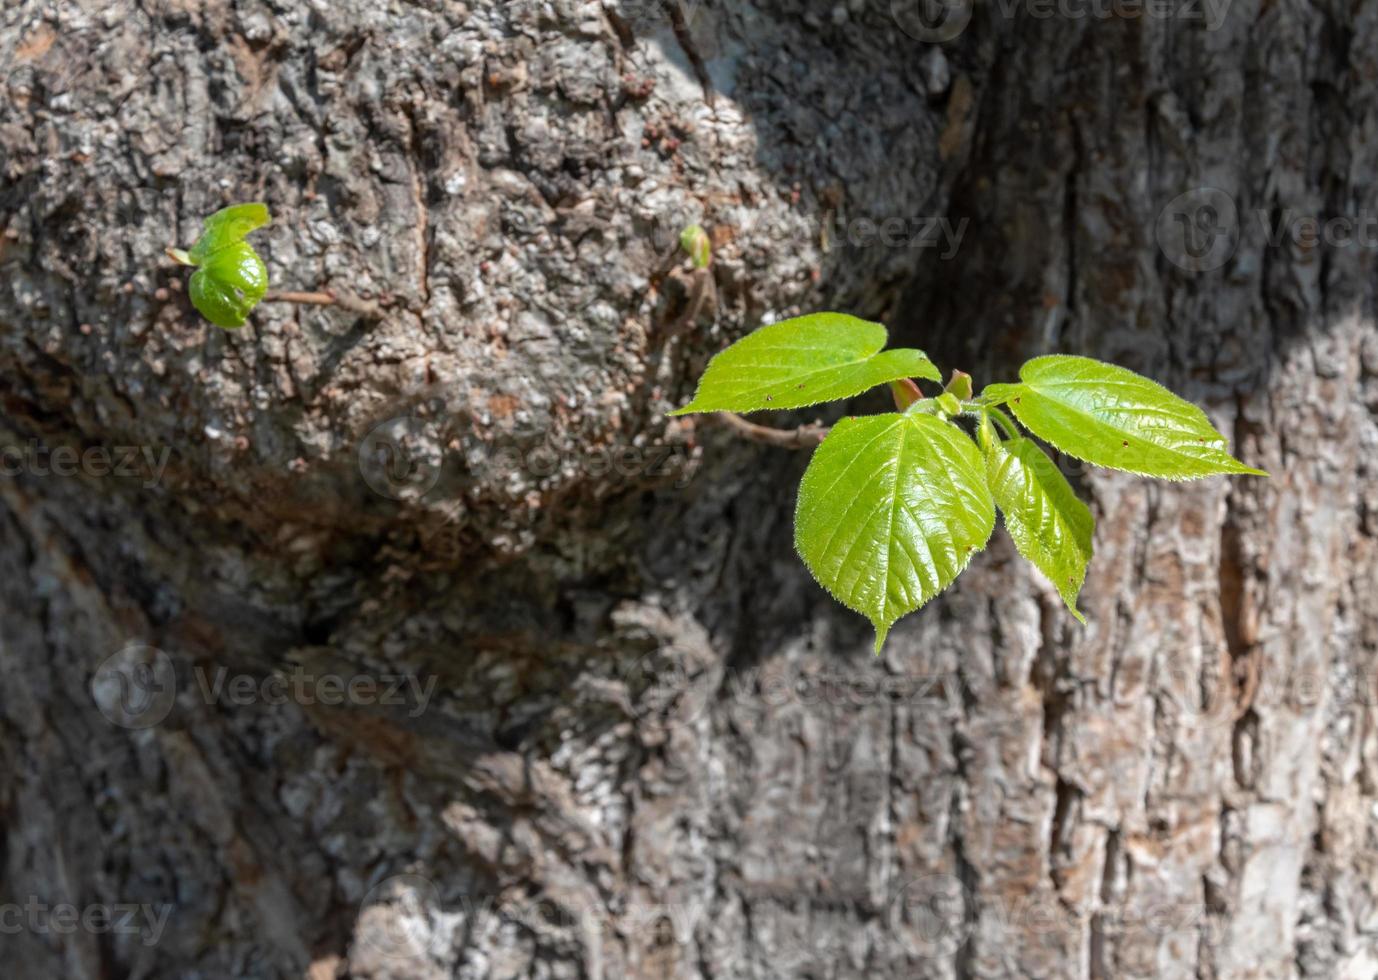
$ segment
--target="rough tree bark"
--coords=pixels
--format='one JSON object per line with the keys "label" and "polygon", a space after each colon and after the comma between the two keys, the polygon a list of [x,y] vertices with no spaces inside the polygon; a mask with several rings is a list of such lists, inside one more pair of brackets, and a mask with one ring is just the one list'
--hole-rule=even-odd
{"label": "rough tree bark", "polygon": [[[984,3],[956,10],[937,39],[903,0],[311,0],[13,0],[0,6],[0,353],[6,474],[0,481],[0,793],[4,967],[11,977],[1364,977],[1378,969],[1378,734],[1375,730],[1378,349],[1371,240],[1293,235],[1292,219],[1372,216],[1378,148],[1378,7],[1335,0],[1132,5]],[[708,420],[668,422],[710,354],[766,319],[822,307],[885,319],[896,338],[990,382],[1050,349],[1107,357],[1155,377],[1206,407],[1243,458],[1274,477],[1174,485],[1073,468],[1100,521],[1081,628],[998,534],[951,594],[899,624],[877,660],[865,622],[828,601],[790,552],[791,500],[807,453],[757,445]],[[205,213],[252,198],[268,200],[277,220],[257,237],[278,289],[347,289],[387,308],[379,320],[339,308],[265,304],[241,333],[222,332],[194,315],[162,248],[191,242]],[[227,694],[216,678],[416,677],[423,693],[406,704]],[[62,928],[23,907],[61,904],[166,912],[164,929]],[[673,240],[690,220],[712,231],[714,296],[698,306]],[[57,448],[144,451],[134,468],[103,476],[96,454],[62,477]],[[915,246],[929,216],[967,221],[958,250]]]}

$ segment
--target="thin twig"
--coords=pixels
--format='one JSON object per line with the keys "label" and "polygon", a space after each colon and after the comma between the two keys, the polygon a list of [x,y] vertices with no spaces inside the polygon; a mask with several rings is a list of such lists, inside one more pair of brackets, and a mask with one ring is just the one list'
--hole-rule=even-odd
{"label": "thin twig", "polygon": [[264,295],[264,301],[273,302],[287,302],[308,305],[334,305],[337,301],[335,296],[331,293],[323,291],[311,292],[271,291]]}
{"label": "thin twig", "polygon": [[791,430],[784,430],[752,423],[738,414],[727,412],[716,413],[723,421],[740,436],[749,440],[776,447],[794,449],[809,449],[818,446],[828,434],[830,428],[819,423],[810,423]]}
{"label": "thin twig", "polygon": [[711,271],[708,267],[692,270],[689,280],[689,297],[685,308],[681,314],[664,327],[661,339],[662,343],[679,335],[694,324],[709,301],[716,302],[715,282]]}
{"label": "thin twig", "polygon": [[287,291],[270,291],[264,297],[264,302],[284,302],[304,305],[337,306],[343,309],[371,319],[381,319],[387,314],[380,304],[345,293],[339,293],[332,290],[322,290],[309,292]]}

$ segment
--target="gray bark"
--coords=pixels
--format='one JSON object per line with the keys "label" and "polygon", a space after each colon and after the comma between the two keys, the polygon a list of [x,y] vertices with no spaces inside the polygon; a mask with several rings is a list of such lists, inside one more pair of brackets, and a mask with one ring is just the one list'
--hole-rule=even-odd
{"label": "gray bark", "polygon": [[[1371,218],[1378,150],[1378,8],[1233,0],[1177,9],[982,3],[955,37],[933,39],[903,0],[323,2],[18,0],[0,7],[0,358],[6,474],[0,481],[0,921],[7,973],[17,977],[1037,977],[1370,978],[1378,968],[1378,735],[1375,731],[1378,339],[1374,324],[1373,229],[1355,241],[1290,234],[1297,218]],[[876,659],[866,624],[818,590],[791,550],[792,496],[808,455],[747,443],[711,420],[669,421],[711,354],[765,320],[826,307],[886,320],[899,341],[986,381],[1009,380],[1025,357],[1057,350],[1106,358],[1152,376],[1204,406],[1241,456],[1273,479],[1162,483],[1065,464],[1099,520],[1081,628],[1000,533],[948,594],[899,624]],[[263,304],[243,331],[224,332],[198,318],[162,248],[191,244],[206,213],[261,198],[276,217],[255,239],[278,289],[343,289],[386,307],[378,320],[336,307]],[[701,304],[674,240],[694,220],[714,236],[713,295]],[[922,247],[928,217],[964,228],[957,247]],[[33,909],[64,902],[88,917],[71,929]],[[98,460],[124,446],[137,461],[104,475]],[[357,684],[410,678],[396,699]],[[339,705],[321,679],[356,682]],[[59,448],[87,454],[64,476]]]}

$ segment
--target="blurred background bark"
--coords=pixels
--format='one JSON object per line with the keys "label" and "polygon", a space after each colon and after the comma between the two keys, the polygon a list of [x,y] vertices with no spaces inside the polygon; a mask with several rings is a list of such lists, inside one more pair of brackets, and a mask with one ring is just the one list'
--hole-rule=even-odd
{"label": "blurred background bark", "polygon": [[[1378,970],[1378,739],[1375,731],[1378,348],[1373,283],[1378,7],[1335,0],[957,4],[935,15],[912,0],[137,0],[0,4],[0,342],[4,403],[0,427],[0,921],[8,976],[38,977],[1058,977],[1365,977]],[[1080,628],[1000,533],[949,594],[898,625],[878,659],[865,621],[833,605],[791,552],[793,493],[808,454],[746,443],[710,419],[668,420],[711,354],[766,320],[827,307],[886,321],[894,339],[989,383],[1049,350],[1103,357],[1152,376],[1205,407],[1241,457],[1273,478],[1168,484],[1065,465],[1100,521]],[[341,308],[265,303],[242,332],[223,332],[196,316],[163,247],[192,244],[205,214],[245,200],[267,200],[276,220],[253,238],[280,290],[334,289],[382,306],[381,318]],[[712,291],[702,295],[675,242],[691,221],[713,235]],[[115,912],[67,929],[36,906]],[[769,420],[788,427],[838,408]]]}

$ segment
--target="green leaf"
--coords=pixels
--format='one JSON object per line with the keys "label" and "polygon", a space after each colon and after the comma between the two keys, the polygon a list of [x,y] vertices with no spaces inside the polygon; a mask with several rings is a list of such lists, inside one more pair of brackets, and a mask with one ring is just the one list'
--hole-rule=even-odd
{"label": "green leaf", "polygon": [[179,263],[200,266],[190,279],[189,291],[193,304],[211,322],[224,328],[237,328],[244,324],[250,311],[266,294],[268,283],[267,271],[261,259],[243,239],[247,234],[269,222],[270,216],[266,204],[252,203],[227,207],[205,219],[203,233],[189,253],[170,248],[167,253]]}
{"label": "green leaf", "polygon": [[1004,404],[1020,394],[1021,384],[996,383],[986,386],[982,391],[979,401],[984,404],[991,405]]}
{"label": "green leaf", "polygon": [[1083,357],[1052,355],[1029,360],[1020,371],[1022,383],[1015,386],[992,386],[1000,400],[1008,403],[1017,417],[1031,432],[1068,454],[1100,466],[1175,480],[1193,479],[1215,474],[1268,474],[1244,465],[1229,454],[1225,438],[1213,428],[1203,411],[1152,381],[1121,367]]}
{"label": "green leaf", "polygon": [[941,381],[940,373],[921,351],[908,349],[882,351],[888,337],[883,325],[836,313],[820,313],[779,322],[760,328],[716,355],[708,365],[692,402],[669,414],[676,415],[717,411],[748,412],[765,409],[792,409],[849,397],[894,380],[911,377]]}
{"label": "green leaf", "polygon": [[1074,617],[1086,623],[1075,603],[1092,556],[1093,516],[1046,453],[1031,440],[1020,438],[1002,442],[991,440],[986,452],[987,483],[1018,551],[1054,584]]}
{"label": "green leaf", "polygon": [[958,370],[953,370],[950,379],[944,389],[944,393],[950,394],[962,401],[967,401],[973,398],[972,378],[968,373]]}
{"label": "green leaf", "polygon": [[266,293],[268,284],[267,270],[259,257],[247,243],[241,241],[212,253],[191,277],[189,291],[193,305],[212,323],[225,328],[243,327],[249,313]]}
{"label": "green leaf", "polygon": [[981,455],[970,439],[958,427],[926,414],[890,414],[847,419],[837,424],[815,452],[800,486],[795,522],[795,547],[819,583],[844,605],[868,617],[876,628],[876,651],[880,649],[892,624],[943,591],[987,542],[994,527],[995,511]]}
{"label": "green leaf", "polygon": [[690,225],[681,232],[680,244],[683,251],[689,255],[695,268],[700,269],[707,268],[711,262],[711,241],[705,230],[700,225]]}
{"label": "green leaf", "polygon": [[904,378],[889,382],[893,400],[897,409],[903,411],[923,399],[922,391],[912,379]]}
{"label": "green leaf", "polygon": [[227,207],[206,218],[203,224],[203,233],[188,254],[192,264],[199,265],[213,253],[243,240],[250,232],[269,223],[270,215],[265,203],[250,203]]}

